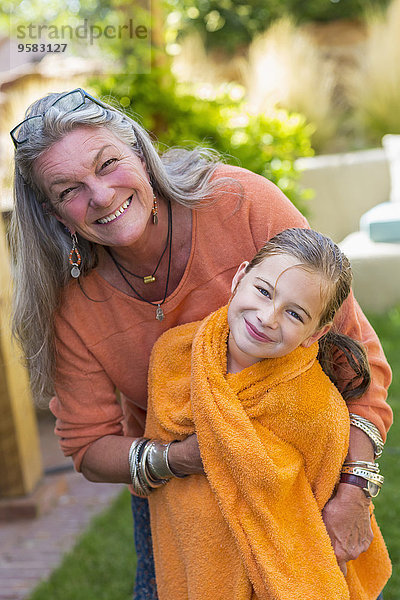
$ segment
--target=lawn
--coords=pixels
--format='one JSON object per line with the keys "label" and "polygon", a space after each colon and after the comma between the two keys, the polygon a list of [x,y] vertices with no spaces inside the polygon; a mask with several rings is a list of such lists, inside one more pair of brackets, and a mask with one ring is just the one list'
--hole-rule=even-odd
{"label": "lawn", "polygon": [[368,316],[379,336],[388,359],[393,371],[393,380],[389,395],[389,402],[393,410],[395,422],[389,433],[384,453],[380,461],[381,470],[385,477],[385,484],[382,492],[375,501],[376,511],[376,516],[387,544],[393,564],[393,575],[385,590],[384,600],[398,600],[400,596],[400,575],[399,571],[400,559],[400,515],[399,511],[400,503],[400,429],[399,425],[400,411],[400,307],[393,310],[386,316]]}
{"label": "lawn", "polygon": [[[75,547],[64,559],[59,568],[54,571],[49,580],[39,585],[28,600],[131,600],[135,559],[133,548],[129,493],[125,491],[117,499],[109,509],[94,519]],[[376,515],[391,554],[394,574],[385,591],[385,600],[398,600],[400,596],[400,575],[398,568],[400,561],[400,521],[399,516],[400,496],[400,429],[396,422],[390,432],[383,457],[380,461],[381,469],[386,478],[383,491],[376,501]],[[389,400],[395,414],[400,416],[400,308],[392,311],[388,316],[370,316],[370,320],[378,333],[394,374]]]}
{"label": "lawn", "polygon": [[66,555],[62,563],[52,574],[48,581],[41,583],[30,596],[28,600],[132,600],[134,573],[136,562],[134,551],[132,523],[129,491],[126,490],[119,495],[110,508],[92,520],[91,524],[71,552]]}

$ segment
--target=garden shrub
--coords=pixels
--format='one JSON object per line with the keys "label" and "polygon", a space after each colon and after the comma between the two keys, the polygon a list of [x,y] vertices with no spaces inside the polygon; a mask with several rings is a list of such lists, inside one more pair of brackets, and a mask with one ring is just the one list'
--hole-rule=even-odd
{"label": "garden shrub", "polygon": [[[174,15],[171,24],[178,38],[194,30],[201,33],[206,49],[221,48],[228,52],[234,51],[239,47],[248,45],[255,35],[266,30],[274,20],[289,15],[298,22],[313,21],[331,21],[341,19],[354,19],[363,17],[366,5],[365,0],[251,0],[194,0],[166,0],[167,5]],[[369,4],[377,8],[385,8],[391,0],[375,0]]]}

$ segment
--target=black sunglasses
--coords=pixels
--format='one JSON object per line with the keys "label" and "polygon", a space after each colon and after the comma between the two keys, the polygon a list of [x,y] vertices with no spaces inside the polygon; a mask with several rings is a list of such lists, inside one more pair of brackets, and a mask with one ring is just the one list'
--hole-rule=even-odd
{"label": "black sunglasses", "polygon": [[66,113],[75,111],[76,110],[85,104],[86,98],[103,108],[107,109],[107,106],[89,94],[80,87],[61,96],[46,109],[42,114],[28,117],[11,130],[10,134],[14,144],[15,148],[27,141],[31,133],[36,129],[46,113],[50,108],[56,106],[62,111]]}

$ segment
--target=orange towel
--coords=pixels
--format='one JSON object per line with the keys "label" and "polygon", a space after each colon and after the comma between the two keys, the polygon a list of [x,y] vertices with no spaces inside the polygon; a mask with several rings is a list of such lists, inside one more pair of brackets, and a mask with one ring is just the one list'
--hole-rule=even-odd
{"label": "orange towel", "polygon": [[318,347],[298,348],[287,357],[263,360],[237,374],[226,374],[227,306],[200,322],[181,326],[166,332],[154,346],[149,373],[149,406],[146,435],[169,441],[183,438],[196,431],[207,476],[193,475],[185,479],[174,479],[149,497],[159,600],[375,600],[390,576],[390,561],[382,538],[373,517],[375,538],[369,550],[349,565],[346,581],[337,564],[332,547],[321,517],[321,510],[333,492],[348,446],[349,418],[345,403],[316,360]]}

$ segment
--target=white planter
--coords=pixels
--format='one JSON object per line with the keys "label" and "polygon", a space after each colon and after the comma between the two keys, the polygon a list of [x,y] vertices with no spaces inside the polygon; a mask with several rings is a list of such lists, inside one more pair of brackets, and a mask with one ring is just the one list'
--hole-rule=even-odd
{"label": "white planter", "polygon": [[351,233],[358,230],[361,216],[372,207],[389,200],[390,192],[390,174],[388,161],[383,149],[376,149],[342,154],[324,155],[308,158],[302,158],[296,161],[296,165],[302,172],[300,183],[305,187],[314,189],[315,195],[309,204],[309,220],[312,227],[317,230],[330,236],[334,241],[338,242]]}

